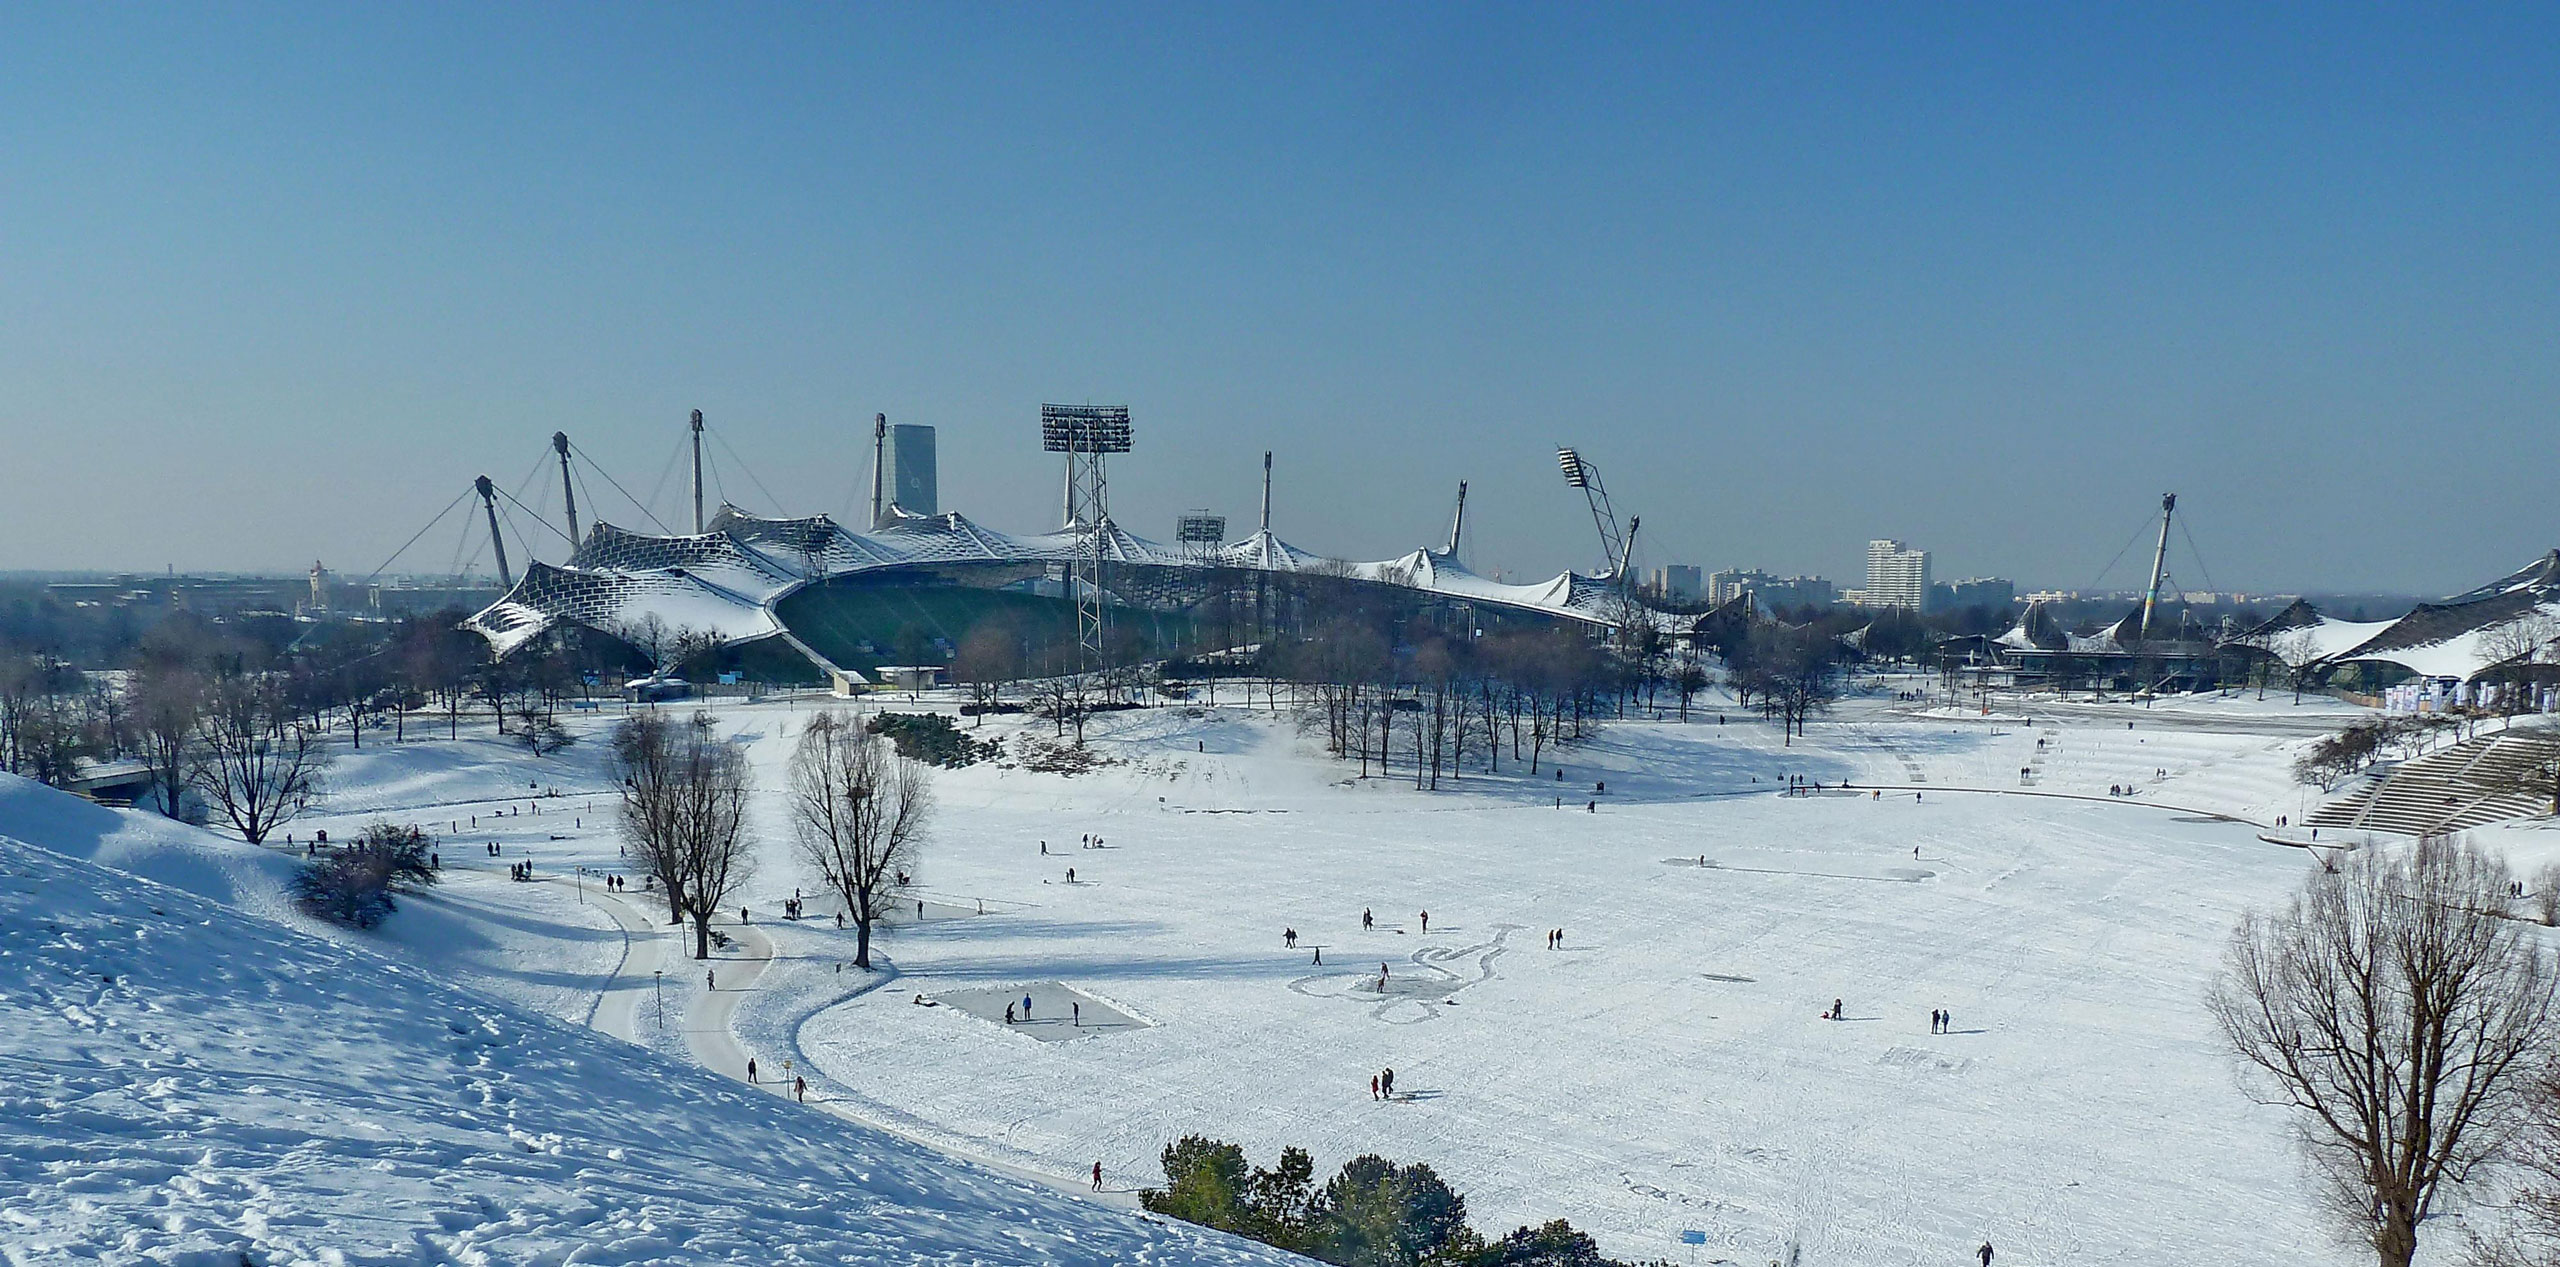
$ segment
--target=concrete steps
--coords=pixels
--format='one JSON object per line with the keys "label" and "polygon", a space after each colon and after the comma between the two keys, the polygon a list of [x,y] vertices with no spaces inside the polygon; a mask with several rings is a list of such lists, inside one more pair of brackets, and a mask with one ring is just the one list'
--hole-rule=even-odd
{"label": "concrete steps", "polygon": [[2349,793],[2323,805],[2305,821],[2313,827],[2357,829],[2415,836],[2440,834],[2548,812],[2549,802],[2543,795],[2502,791],[2501,784],[2520,770],[2533,766],[2560,738],[2546,729],[2529,729],[2479,736],[2390,768]]}

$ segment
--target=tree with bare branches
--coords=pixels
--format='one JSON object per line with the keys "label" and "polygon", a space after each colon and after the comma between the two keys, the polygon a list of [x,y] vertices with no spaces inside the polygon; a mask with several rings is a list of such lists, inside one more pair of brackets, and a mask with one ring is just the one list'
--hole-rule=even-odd
{"label": "tree with bare branches", "polygon": [[141,749],[150,769],[157,810],[170,817],[182,814],[183,795],[188,786],[197,726],[205,708],[206,686],[199,676],[187,667],[148,664],[134,679],[131,709]]}
{"label": "tree with bare branches", "polygon": [[673,919],[691,920],[697,960],[709,958],[711,916],[725,909],[751,870],[750,842],[744,828],[749,788],[748,770],[740,748],[719,738],[709,713],[700,713],[678,726],[653,710],[636,714],[617,726],[613,737],[615,772],[621,778],[622,831],[639,865],[665,888]]}
{"label": "tree with bare branches", "polygon": [[790,762],[787,796],[793,829],[803,854],[843,900],[858,935],[854,963],[868,971],[874,927],[883,916],[891,889],[915,869],[932,803],[929,768],[897,753],[887,739],[868,733],[859,719],[840,712],[819,712],[804,726]]}
{"label": "tree with bare branches", "polygon": [[315,732],[293,716],[268,681],[243,676],[220,680],[208,692],[195,727],[190,779],[209,807],[247,841],[257,845],[321,797],[323,777],[332,757]]}
{"label": "tree with bare branches", "polygon": [[2283,910],[2247,915],[2235,931],[2209,1007],[2267,1102],[2293,1107],[2311,1167],[2344,1240],[2372,1248],[2381,1267],[2409,1267],[2421,1228],[2450,1181],[2460,1183],[2514,1142],[2525,1123],[2525,1091],[2546,1064],[2555,1033],[2555,972],[2538,943],[2498,911],[2509,893],[2507,872],[2496,860],[2458,840],[2429,837],[2402,851],[2361,851],[2334,871],[2315,873]]}

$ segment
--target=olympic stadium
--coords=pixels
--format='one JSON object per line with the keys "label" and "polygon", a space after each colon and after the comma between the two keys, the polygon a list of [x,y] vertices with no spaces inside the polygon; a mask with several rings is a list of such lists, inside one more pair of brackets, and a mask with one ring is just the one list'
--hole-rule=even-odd
{"label": "olympic stadium", "polygon": [[[553,631],[586,630],[620,639],[654,662],[666,646],[717,650],[724,663],[750,665],[761,680],[829,679],[846,688],[875,680],[882,665],[946,662],[971,631],[994,626],[1029,648],[1076,646],[1096,618],[1109,626],[1113,663],[1241,650],[1275,633],[1302,631],[1337,609],[1379,613],[1400,629],[1440,628],[1472,635],[1503,627],[1567,626],[1597,632],[1630,618],[1674,618],[1629,600],[1619,580],[1630,550],[1591,468],[1569,449],[1561,457],[1570,483],[1589,494],[1611,566],[1530,584],[1506,584],[1475,573],[1458,560],[1465,527],[1463,484],[1447,541],[1374,562],[1329,558],[1286,543],[1270,527],[1270,454],[1264,454],[1263,516],[1255,532],[1228,542],[1216,516],[1185,515],[1176,545],[1141,538],[1109,517],[1104,456],[1127,451],[1126,411],[1117,407],[1044,406],[1044,426],[1067,469],[1061,528],[1029,535],[996,531],[957,512],[921,513],[906,502],[935,503],[929,429],[875,426],[870,524],[858,532],[825,515],[774,519],[723,502],[704,513],[698,413],[694,422],[696,532],[651,534],[600,521],[583,531],[565,565],[530,562],[499,599],[466,621],[502,657]],[[554,436],[572,533],[579,532],[567,437]],[[482,486],[504,573],[497,490]]]}

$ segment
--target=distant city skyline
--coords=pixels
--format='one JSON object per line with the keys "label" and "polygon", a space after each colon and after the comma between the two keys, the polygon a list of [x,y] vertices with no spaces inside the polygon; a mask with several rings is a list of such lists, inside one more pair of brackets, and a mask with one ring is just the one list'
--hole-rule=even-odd
{"label": "distant city skyline", "polygon": [[[1127,403],[1138,447],[1111,467],[1115,518],[1158,540],[1192,507],[1252,522],[1264,449],[1276,451],[1275,529],[1308,550],[1371,559],[1442,541],[1458,480],[1470,482],[1468,561],[1519,580],[1603,565],[1582,499],[1556,477],[1553,445],[1576,445],[1644,528],[1636,563],[1858,580],[1870,538],[1930,550],[1938,577],[2006,577],[2021,591],[2139,585],[2107,565],[2173,489],[2202,561],[2186,588],[2455,593],[2560,544],[2545,482],[2560,406],[2560,74],[2560,10],[2356,12],[1301,8],[728,11],[467,7],[314,11],[31,7],[0,14],[0,186],[11,191],[0,224],[0,568],[369,572],[482,472],[512,490],[557,428],[646,497],[698,407],[711,422],[727,495],[756,511],[864,517],[872,416],[937,428],[938,503],[1010,532],[1054,526],[1059,472],[1032,435],[1043,400]],[[646,527],[609,492],[587,517]]]}

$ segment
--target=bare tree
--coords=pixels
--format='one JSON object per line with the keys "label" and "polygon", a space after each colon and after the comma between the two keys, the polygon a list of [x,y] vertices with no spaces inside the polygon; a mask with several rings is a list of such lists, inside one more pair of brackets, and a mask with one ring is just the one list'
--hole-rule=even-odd
{"label": "bare tree", "polygon": [[316,734],[287,713],[265,681],[237,676],[217,683],[208,694],[195,728],[190,779],[210,807],[249,843],[260,843],[319,799],[330,755]]}
{"label": "bare tree", "polygon": [[172,818],[181,815],[183,794],[187,788],[196,729],[204,708],[206,687],[191,670],[179,667],[147,666],[134,680],[132,710],[143,754],[150,768],[158,810]]}
{"label": "bare tree", "polygon": [[622,777],[623,832],[641,866],[666,888],[672,918],[691,920],[697,960],[709,958],[711,916],[725,908],[751,870],[750,843],[744,829],[749,784],[743,752],[716,736],[711,716],[700,712],[679,728],[654,711],[634,715],[618,726],[614,736],[616,773]]}
{"label": "bare tree", "polygon": [[868,971],[874,925],[881,919],[892,884],[902,884],[915,866],[932,803],[928,769],[921,763],[897,754],[887,740],[868,734],[859,719],[836,711],[818,712],[804,727],[790,763],[788,799],[793,827],[803,854],[842,898],[857,930],[856,965]]}
{"label": "bare tree", "polygon": [[2271,1103],[2294,1107],[2309,1160],[2344,1238],[2373,1248],[2381,1267],[2407,1267],[2417,1250],[2418,1232],[2449,1179],[2459,1183],[2513,1142],[2523,1124],[2523,1093],[2555,1037],[2555,977],[2549,960],[2518,923],[2496,913],[2508,894],[2508,875],[2497,861],[2456,839],[2428,838],[2401,852],[2361,851],[2334,872],[2315,873],[2283,911],[2247,915],[2235,931],[2209,1007]]}
{"label": "bare tree", "polygon": [[2525,1127],[2512,1153],[2517,1181],[2505,1218],[2483,1233],[2472,1231],[2467,1258],[2472,1267],[2551,1267],[2560,1261],[2560,1067],[2546,1065],[2536,1071],[2525,1088]]}

